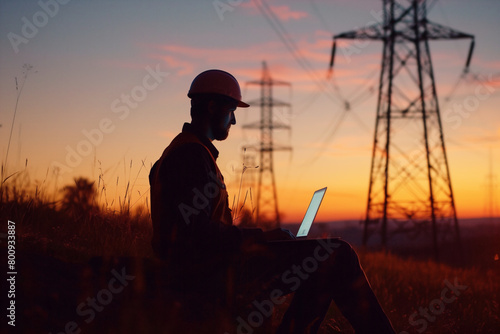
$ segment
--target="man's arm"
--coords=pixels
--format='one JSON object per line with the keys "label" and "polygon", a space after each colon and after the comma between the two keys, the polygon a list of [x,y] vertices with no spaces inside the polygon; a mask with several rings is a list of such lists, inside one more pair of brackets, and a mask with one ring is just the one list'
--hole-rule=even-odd
{"label": "man's arm", "polygon": [[264,240],[263,233],[261,229],[242,230],[235,226],[211,218],[216,205],[215,201],[218,194],[223,191],[224,184],[217,179],[216,170],[212,159],[208,152],[203,146],[194,143],[185,145],[181,148],[169,154],[168,161],[164,161],[159,168],[158,175],[161,186],[162,206],[162,218],[161,224],[169,225],[171,231],[173,226],[178,231],[175,242],[182,247],[191,247],[187,246],[216,248],[222,250],[237,250],[244,239],[251,238],[258,240]]}

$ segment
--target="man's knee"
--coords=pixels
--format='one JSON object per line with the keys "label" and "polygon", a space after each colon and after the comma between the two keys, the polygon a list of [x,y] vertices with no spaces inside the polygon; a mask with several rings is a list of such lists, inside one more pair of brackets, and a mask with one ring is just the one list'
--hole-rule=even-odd
{"label": "man's knee", "polygon": [[347,260],[351,263],[359,265],[359,260],[356,252],[353,248],[348,242],[344,241],[342,241],[340,248],[343,253],[343,256],[345,256]]}
{"label": "man's knee", "polygon": [[335,250],[331,254],[331,259],[334,261],[335,265],[340,266],[346,268],[351,268],[356,269],[360,267],[359,260],[357,254],[351,245],[347,242],[343,240],[339,239],[325,239],[322,244],[327,244]]}

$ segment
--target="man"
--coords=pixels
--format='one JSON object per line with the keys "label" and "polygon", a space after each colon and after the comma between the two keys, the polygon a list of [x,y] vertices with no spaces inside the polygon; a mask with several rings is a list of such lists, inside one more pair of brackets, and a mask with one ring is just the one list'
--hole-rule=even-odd
{"label": "man", "polygon": [[[224,179],[216,163],[218,152],[212,142],[216,140],[226,140],[231,126],[236,124],[234,111],[239,107],[244,108],[250,106],[241,101],[241,92],[237,80],[229,73],[219,70],[210,70],[200,73],[193,81],[187,96],[191,99],[191,123],[184,124],[182,131],[165,150],[153,167],[150,174],[153,233],[152,246],[155,252],[172,269],[172,286],[183,291],[194,291],[203,294],[208,292],[213,300],[242,300],[249,304],[258,306],[262,315],[268,317],[273,305],[282,303],[284,295],[296,292],[279,328],[278,333],[303,333],[307,329],[312,333],[317,332],[331,302],[334,301],[358,333],[395,333],[391,325],[375,297],[353,250],[347,243],[338,239],[312,240],[293,240],[294,236],[288,230],[280,229],[265,232],[260,229],[244,229],[233,225]],[[245,316],[239,315],[239,326],[249,332],[256,323],[241,321]]]}

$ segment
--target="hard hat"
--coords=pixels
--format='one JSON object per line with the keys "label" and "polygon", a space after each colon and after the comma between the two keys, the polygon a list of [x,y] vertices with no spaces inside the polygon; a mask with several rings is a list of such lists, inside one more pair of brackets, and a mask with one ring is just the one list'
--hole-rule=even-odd
{"label": "hard hat", "polygon": [[212,69],[203,72],[196,76],[191,85],[188,93],[188,97],[192,98],[197,94],[217,94],[229,97],[237,101],[238,101],[238,107],[246,108],[250,105],[240,100],[242,99],[240,87],[234,76],[227,72],[216,69]]}

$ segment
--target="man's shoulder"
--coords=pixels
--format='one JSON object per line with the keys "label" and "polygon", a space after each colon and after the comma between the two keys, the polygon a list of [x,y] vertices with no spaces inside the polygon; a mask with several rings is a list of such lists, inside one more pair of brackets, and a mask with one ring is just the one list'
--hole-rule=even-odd
{"label": "man's shoulder", "polygon": [[162,155],[162,158],[169,156],[170,157],[198,157],[210,154],[208,150],[205,146],[195,135],[187,132],[182,132],[175,137],[172,141],[169,146],[166,147]]}
{"label": "man's shoulder", "polygon": [[187,142],[174,147],[167,147],[160,158],[154,164],[150,172],[150,181],[151,181],[159,177],[160,179],[167,175],[177,175],[177,173],[198,173],[207,169],[212,169],[210,154],[201,143],[191,142]]}
{"label": "man's shoulder", "polygon": [[150,182],[165,175],[173,175],[183,171],[187,173],[200,173],[215,169],[215,163],[209,150],[197,136],[193,133],[185,131],[180,132],[164,150],[161,156],[155,163],[150,172]]}
{"label": "man's shoulder", "polygon": [[165,149],[161,157],[156,163],[160,169],[168,168],[168,166],[177,167],[197,165],[201,165],[212,161],[211,155],[208,149],[192,134],[183,132],[176,136],[172,141]]}

